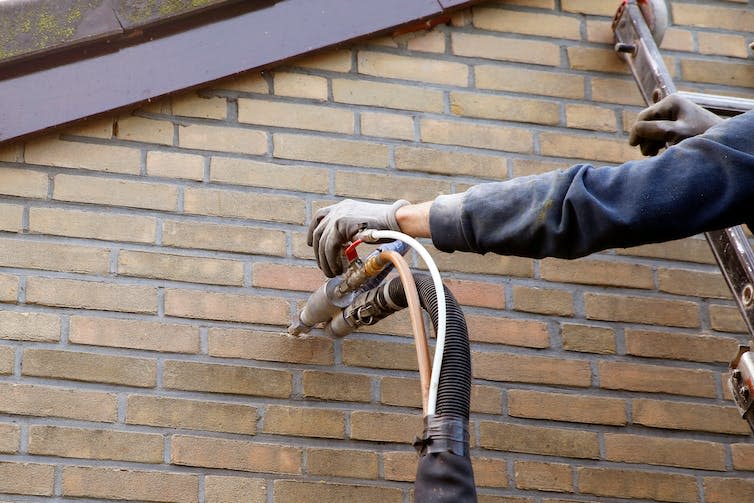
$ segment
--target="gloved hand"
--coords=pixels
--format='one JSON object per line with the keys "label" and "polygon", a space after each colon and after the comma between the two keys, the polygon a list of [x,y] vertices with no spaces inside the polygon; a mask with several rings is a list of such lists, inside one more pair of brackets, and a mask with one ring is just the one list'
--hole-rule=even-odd
{"label": "gloved hand", "polygon": [[308,246],[313,246],[318,265],[326,276],[333,277],[343,272],[343,249],[353,238],[357,233],[366,228],[380,230],[400,230],[395,216],[397,209],[410,203],[402,199],[391,204],[367,203],[346,199],[336,204],[323,208],[316,212],[309,227],[307,239]]}
{"label": "gloved hand", "polygon": [[713,113],[697,105],[690,100],[674,93],[642,111],[638,116],[637,121],[630,131],[629,142],[632,146],[639,145],[643,155],[655,156],[666,143],[673,145],[687,138],[700,134],[723,120]]}

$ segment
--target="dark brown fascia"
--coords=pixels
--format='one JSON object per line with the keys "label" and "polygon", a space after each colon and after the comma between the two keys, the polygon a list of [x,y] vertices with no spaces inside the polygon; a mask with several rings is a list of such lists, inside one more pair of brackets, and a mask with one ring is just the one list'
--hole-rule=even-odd
{"label": "dark brown fascia", "polygon": [[[116,13],[122,31],[103,36],[93,35],[68,39],[58,45],[0,62],[0,142],[6,142],[107,112],[135,105],[180,90],[192,88],[249,70],[266,68],[292,58],[374,35],[431,26],[438,17],[446,17],[452,10],[478,2],[474,0],[296,0],[208,1],[195,11],[184,11],[168,17],[147,17],[124,28],[124,13]],[[102,9],[103,1],[111,7],[121,1],[65,0],[69,3],[80,1]],[[104,33],[115,28],[108,20],[100,24]],[[17,4],[43,0],[12,0]],[[178,0],[164,0],[174,5]]]}

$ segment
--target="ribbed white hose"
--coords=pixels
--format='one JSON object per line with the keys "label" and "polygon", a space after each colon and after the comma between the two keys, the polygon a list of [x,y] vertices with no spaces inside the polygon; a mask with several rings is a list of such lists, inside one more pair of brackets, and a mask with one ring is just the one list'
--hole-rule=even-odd
{"label": "ribbed white hose", "polygon": [[436,405],[446,332],[446,305],[444,288],[439,271],[426,248],[413,238],[400,232],[387,230],[367,230],[359,235],[366,241],[376,241],[382,239],[399,240],[407,244],[418,253],[427,266],[433,281],[437,298],[438,314],[438,321],[436,337],[436,344],[430,382],[429,396],[427,406],[427,415],[435,415]]}

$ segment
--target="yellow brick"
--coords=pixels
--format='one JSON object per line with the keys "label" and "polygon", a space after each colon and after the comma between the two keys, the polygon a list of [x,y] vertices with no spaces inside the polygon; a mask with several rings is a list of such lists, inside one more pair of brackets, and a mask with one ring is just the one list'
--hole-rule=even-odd
{"label": "yellow brick", "polygon": [[613,330],[601,327],[571,324],[563,324],[561,328],[561,333],[563,348],[568,351],[572,351],[603,354],[616,354],[616,342]]}
{"label": "yellow brick", "polygon": [[408,452],[395,451],[383,453],[384,475],[385,480],[413,482],[416,474],[418,459],[417,455],[414,451]]}
{"label": "yellow brick", "polygon": [[643,392],[653,392],[711,398],[717,397],[716,380],[716,373],[699,369],[675,369],[671,372],[667,372],[667,368],[660,365],[651,365],[604,361],[599,363],[600,384],[601,388]]}
{"label": "yellow brick", "polygon": [[444,112],[444,97],[442,91],[423,87],[389,83],[365,81],[349,79],[333,79],[332,85],[333,91],[333,99],[338,102],[396,109],[401,110],[421,111],[439,113]]}
{"label": "yellow brick", "polygon": [[571,69],[577,70],[612,73],[629,73],[629,67],[620,58],[616,57],[615,51],[611,48],[600,48],[576,46],[567,47],[567,53]]}
{"label": "yellow brick", "polygon": [[192,436],[176,435],[172,437],[171,464],[256,472],[263,472],[289,474],[301,474],[302,452],[300,448],[282,445]]}
{"label": "yellow brick", "polygon": [[346,73],[352,69],[351,55],[351,49],[333,49],[310,56],[306,56],[295,61],[294,66],[337,72]]}
{"label": "yellow brick", "polygon": [[695,477],[673,473],[650,472],[621,469],[578,467],[577,472],[580,492],[601,496],[626,498],[647,499],[658,501],[697,501],[698,496],[697,483]]}
{"label": "yellow brick", "polygon": [[0,423],[0,453],[12,454],[18,452],[20,444],[20,434],[21,430],[19,425],[10,423]]}
{"label": "yellow brick", "polygon": [[163,245],[185,248],[192,248],[238,252],[246,254],[254,254],[283,256],[285,252],[285,236],[284,232],[277,230],[239,226],[198,223],[200,222],[163,221]]}
{"label": "yellow brick", "polygon": [[29,232],[34,233],[106,240],[145,243],[154,243],[156,234],[156,219],[151,217],[71,210],[52,208],[39,208],[35,207],[30,209],[29,216]]}
{"label": "yellow brick", "polygon": [[206,475],[205,478],[205,503],[229,503],[242,501],[257,502],[267,501],[266,480],[253,478],[225,476]]}
{"label": "yellow brick", "polygon": [[600,454],[598,436],[596,432],[586,431],[579,429],[554,428],[502,423],[489,421],[480,421],[480,446],[494,450],[588,459],[598,459]]}
{"label": "yellow brick", "polygon": [[605,458],[610,461],[668,466],[706,470],[715,470],[726,471],[725,450],[723,444],[697,440],[666,438],[652,437],[644,435],[634,435],[605,433]]}
{"label": "yellow brick", "polygon": [[6,346],[0,346],[0,375],[9,375],[13,374],[14,369],[15,365],[15,352],[14,348]]}
{"label": "yellow brick", "polygon": [[131,499],[157,502],[194,503],[198,502],[199,482],[199,475],[173,473],[162,471],[144,471],[118,468],[66,466],[63,470],[62,485],[63,496],[110,499]]}
{"label": "yellow brick", "polygon": [[475,79],[477,88],[516,92],[539,95],[579,99],[584,97],[585,81],[583,76],[563,74],[562,72],[533,70],[522,68],[515,66],[505,67],[497,65],[480,65],[475,67]]}
{"label": "yellow brick", "polygon": [[287,480],[276,480],[274,487],[274,503],[280,503],[296,501],[303,502],[327,501],[373,503],[399,503],[404,501],[403,491],[397,488],[357,485],[350,485],[338,483],[318,482]]}
{"label": "yellow brick", "polygon": [[505,291],[502,285],[492,283],[484,281],[470,281],[454,279],[445,279],[444,283],[453,294],[461,305],[465,305],[503,309],[505,306]]}
{"label": "yellow brick", "polygon": [[423,119],[420,124],[421,138],[423,142],[472,147],[519,153],[528,153],[533,151],[533,135],[528,129],[481,124],[470,122],[463,122],[429,119]]}
{"label": "yellow brick", "polygon": [[699,44],[699,52],[702,54],[709,54],[745,58],[748,56],[747,41],[745,37],[738,35],[734,35],[715,33],[701,31],[697,33]]}
{"label": "yellow brick", "polygon": [[710,324],[712,329],[724,332],[744,333],[748,331],[739,312],[736,307],[719,305],[709,305],[709,310]]}
{"label": "yellow brick", "polygon": [[19,288],[19,277],[11,275],[0,274],[0,302],[9,302],[13,303],[17,301]]}
{"label": "yellow brick", "polygon": [[30,376],[124,385],[138,387],[152,387],[156,386],[157,366],[156,360],[130,357],[104,355],[78,352],[40,349],[26,349],[23,354],[22,375]]}
{"label": "yellow brick", "polygon": [[516,11],[482,7],[473,8],[473,22],[475,28],[510,33],[518,33],[531,35],[579,40],[581,24],[577,18],[548,14]]}
{"label": "yellow brick", "polygon": [[508,414],[514,417],[518,417],[590,424],[602,424],[618,426],[623,426],[627,424],[626,401],[616,398],[589,396],[559,393],[548,393],[525,390],[509,390],[507,394],[508,398]]}
{"label": "yellow brick", "polygon": [[538,348],[547,348],[550,344],[547,324],[537,320],[513,319],[469,313],[466,317],[470,340],[489,343]]}
{"label": "yellow brick", "polygon": [[273,135],[274,151],[273,156],[278,158],[347,165],[363,167],[384,168],[389,166],[388,154],[390,149],[385,145],[363,141],[346,140],[311,136],[277,133]]}
{"label": "yellow brick", "polygon": [[13,340],[21,340],[39,342],[53,342],[60,340],[60,332],[61,324],[58,316],[49,314],[24,312],[0,311],[0,339]]}
{"label": "yellow brick", "polygon": [[617,123],[615,113],[612,109],[587,105],[582,105],[568,104],[566,107],[566,126],[570,128],[587,129],[599,131],[613,132],[617,130]]}
{"label": "yellow brick", "polygon": [[327,100],[328,96],[328,83],[326,78],[317,76],[280,71],[273,74],[273,83],[275,95],[321,100]]}
{"label": "yellow brick", "polygon": [[671,332],[663,332],[633,329],[627,329],[624,335],[626,346],[626,354],[654,358],[704,362],[728,363],[737,352],[738,343],[734,337],[724,337],[702,334],[682,334]]}
{"label": "yellow brick", "polygon": [[328,193],[328,170],[303,166],[293,166],[243,159],[219,157],[214,156],[211,161],[210,181],[229,183],[236,185],[245,185],[278,189],[285,189],[307,192]]}
{"label": "yellow brick", "polygon": [[179,125],[178,129],[179,145],[184,148],[219,151],[259,155],[267,153],[267,136],[266,132],[248,129],[194,124],[192,125]]}
{"label": "yellow brick", "polygon": [[75,136],[81,136],[106,139],[111,139],[113,135],[114,117],[106,117],[101,119],[92,119],[90,118],[81,123],[65,129],[60,133],[64,135]]}
{"label": "yellow brick", "polygon": [[541,153],[548,156],[573,158],[591,160],[597,160],[620,164],[629,160],[642,158],[640,152],[623,140],[605,139],[558,133],[547,133],[540,134],[541,148]]}
{"label": "yellow brick", "polygon": [[19,494],[43,496],[53,496],[55,478],[55,466],[41,464],[29,463],[0,462],[0,493]]}
{"label": "yellow brick", "polygon": [[586,319],[662,325],[681,327],[698,327],[700,323],[699,310],[698,306],[693,302],[671,300],[646,297],[634,297],[622,295],[606,295],[589,293],[584,296]]}
{"label": "yellow brick", "polygon": [[381,113],[362,112],[360,126],[362,135],[367,136],[373,136],[407,140],[413,140],[415,136],[414,121],[413,117],[401,115]]}
{"label": "yellow brick", "polygon": [[161,463],[163,459],[163,435],[154,434],[118,431],[75,428],[39,425],[32,425],[29,430],[29,453],[36,455],[75,458],[128,461],[146,463]]}
{"label": "yellow brick", "polygon": [[383,377],[380,381],[380,402],[387,405],[406,407],[418,408],[422,407],[420,383],[418,379]]}
{"label": "yellow brick", "polygon": [[109,270],[109,260],[110,250],[98,248],[24,240],[10,239],[0,239],[0,265],[8,267],[74,272],[90,274],[106,274]]}
{"label": "yellow brick", "polygon": [[130,424],[182,429],[190,429],[245,434],[256,434],[257,409],[248,405],[179,399],[155,396],[128,395],[125,423]]}
{"label": "yellow brick", "polygon": [[25,162],[31,164],[37,164],[109,172],[138,175],[140,171],[140,153],[139,149],[120,146],[62,141],[55,138],[48,138],[27,143],[25,150]]}
{"label": "yellow brick", "polygon": [[303,371],[303,393],[305,397],[326,400],[365,402],[371,401],[372,395],[372,381],[370,377],[363,375],[328,372],[323,372],[312,370]]}
{"label": "yellow brick", "polygon": [[733,501],[743,501],[751,495],[754,490],[754,484],[750,478],[711,477],[705,477],[704,481],[705,501],[712,503],[725,503]]}
{"label": "yellow brick", "polygon": [[400,198],[415,202],[433,200],[436,196],[450,192],[450,181],[402,176],[398,176],[394,174],[378,174],[343,171],[338,171],[335,176],[335,194],[339,196],[393,201]]}
{"label": "yellow brick", "polygon": [[429,251],[439,270],[469,273],[524,277],[533,277],[533,260],[526,258],[502,256],[490,254],[484,256],[470,253],[456,252],[452,254],[442,253],[430,247]]}
{"label": "yellow brick", "polygon": [[311,105],[247,99],[238,99],[238,118],[239,122],[259,125],[330,132],[348,134],[354,134],[354,115],[351,111],[334,108],[330,106]]}
{"label": "yellow brick", "polygon": [[287,301],[281,298],[219,293],[196,290],[189,290],[167,289],[165,293],[165,315],[189,318],[219,320],[278,325],[287,325],[289,321],[289,306]]}
{"label": "yellow brick", "polygon": [[413,344],[393,343],[353,339],[344,339],[342,348],[344,365],[359,366],[370,368],[379,368],[403,370],[417,370],[416,352]]}
{"label": "yellow brick", "polygon": [[573,12],[581,14],[586,14],[606,16],[614,16],[617,7],[615,5],[611,5],[601,0],[562,0],[562,9],[566,12]]}
{"label": "yellow brick", "polygon": [[127,250],[121,250],[118,257],[118,271],[119,275],[209,284],[242,286],[244,281],[244,264],[239,261],[224,259],[186,256]]}
{"label": "yellow brick", "polygon": [[419,436],[423,429],[421,416],[417,414],[385,413],[369,411],[352,411],[351,416],[351,438],[357,440],[364,440],[382,442],[410,443],[415,436]]}
{"label": "yellow brick", "polygon": [[0,230],[11,232],[21,232],[23,228],[23,215],[24,209],[22,205],[6,204],[0,204]]}
{"label": "yellow brick", "polygon": [[695,27],[714,28],[718,28],[726,30],[749,32],[754,23],[754,12],[746,8],[732,8],[724,6],[699,4],[695,5],[684,4],[673,4],[671,8],[674,24],[685,25],[690,25]]}
{"label": "yellow brick", "polygon": [[[94,317],[72,316],[70,320],[69,339],[70,343],[100,346],[130,348],[151,351],[157,351],[179,353],[198,353],[200,348],[199,329],[191,326],[147,321],[114,319]],[[57,340],[56,330],[54,340]]]}
{"label": "yellow brick", "polygon": [[146,168],[148,176],[196,180],[201,181],[204,177],[204,158],[197,155],[171,152],[149,151],[147,155]]}
{"label": "yellow brick", "polygon": [[407,42],[407,49],[410,51],[416,51],[436,53],[441,54],[445,52],[446,45],[444,32],[434,29],[430,31],[415,33],[413,38],[410,38]]}
{"label": "yellow brick", "polygon": [[499,353],[473,352],[472,356],[473,366],[473,374],[475,378],[507,382],[522,382],[580,387],[590,387],[592,379],[589,361],[558,358]]}
{"label": "yellow brick", "polygon": [[200,95],[195,92],[191,92],[171,97],[171,105],[172,113],[179,116],[184,116],[224,120],[227,115],[227,103],[225,98],[221,97],[205,97]]}
{"label": "yellow brick", "polygon": [[508,37],[456,32],[452,34],[453,53],[459,56],[476,57],[498,60],[553,66],[559,66],[561,58],[559,46],[555,43],[532,40],[525,40]]}
{"label": "yellow brick", "polygon": [[312,475],[340,477],[348,477],[366,479],[376,479],[378,475],[378,457],[376,453],[353,450],[331,449],[309,449],[307,453],[308,465],[308,473]]}
{"label": "yellow brick", "polygon": [[155,313],[157,309],[157,288],[138,285],[124,285],[99,282],[30,277],[27,283],[27,302],[31,304],[111,311],[121,311],[137,313]]}
{"label": "yellow brick", "polygon": [[454,115],[507,121],[526,122],[549,125],[558,125],[560,121],[560,108],[558,104],[549,101],[505,97],[487,94],[481,94],[461,92],[452,92],[450,95],[451,111]]}
{"label": "yellow brick", "polygon": [[565,492],[573,492],[573,475],[571,466],[564,463],[554,463],[531,461],[517,461],[515,464],[515,471],[516,485],[519,489],[530,490]]}
{"label": "yellow brick", "polygon": [[24,144],[21,142],[12,142],[10,143],[4,143],[0,148],[0,161],[6,162],[23,163],[23,158]]}
{"label": "yellow brick", "polygon": [[163,375],[165,388],[189,391],[199,391],[257,396],[266,396],[278,398],[288,398],[292,390],[292,377],[289,372],[259,368],[175,361],[166,361]]}
{"label": "yellow brick", "polygon": [[548,258],[540,261],[540,274],[542,279],[553,282],[588,284],[607,286],[653,289],[654,285],[653,271],[651,267],[632,263],[586,259],[570,260]]}
{"label": "yellow brick", "polygon": [[265,411],[263,432],[271,434],[314,437],[323,438],[343,438],[345,433],[344,412],[335,410],[271,405]]}
{"label": "yellow brick", "polygon": [[382,53],[366,51],[359,51],[357,56],[359,73],[379,77],[418,81],[435,84],[440,84],[466,87],[468,83],[468,67],[464,64],[453,62],[418,58]]}
{"label": "yellow brick", "polygon": [[743,470],[754,471],[754,445],[746,443],[740,443],[738,444],[731,444],[731,450],[734,469]]}
{"label": "yellow brick", "polygon": [[472,462],[475,482],[478,487],[508,487],[507,465],[506,461],[493,458],[487,458],[473,457]]}
{"label": "yellow brick", "polygon": [[46,198],[49,184],[47,174],[39,172],[19,169],[7,168],[3,166],[0,170],[0,194],[30,198]]}
{"label": "yellow brick", "polygon": [[[672,27],[668,27],[665,32],[662,42],[660,46],[661,51],[672,50],[690,52],[694,52],[694,38],[691,31]],[[697,32],[698,34],[702,32]]]}
{"label": "yellow brick", "polygon": [[635,399],[633,403],[632,417],[635,424],[656,428],[697,431],[743,435],[750,435],[750,430],[745,421],[741,419],[736,408],[732,406],[726,407],[696,403],[687,403],[675,401],[661,400]]}
{"label": "yellow brick", "polygon": [[115,125],[115,136],[120,139],[127,140],[168,145],[172,145],[174,136],[174,127],[173,123],[163,120],[156,120],[142,117],[132,116],[128,116],[119,118]]}
{"label": "yellow brick", "polygon": [[188,213],[278,222],[303,224],[305,217],[305,200],[296,197],[289,196],[216,189],[203,189],[188,187],[185,190],[184,211]]}
{"label": "yellow brick", "polygon": [[113,394],[93,391],[87,391],[35,385],[0,382],[0,411],[9,414],[29,416],[53,417],[113,423],[117,420],[117,396]]}
{"label": "yellow brick", "polygon": [[158,184],[132,181],[69,175],[55,175],[54,181],[55,185],[53,199],[76,202],[141,208],[171,211],[175,211],[178,206],[178,187],[166,184]]}
{"label": "yellow brick", "polygon": [[254,93],[269,94],[269,86],[267,82],[259,71],[249,71],[236,76],[228,78],[216,85],[217,89],[223,89]]}
{"label": "yellow brick", "polygon": [[502,401],[500,389],[490,386],[474,385],[471,391],[471,411],[492,414],[499,414],[502,407]]}
{"label": "yellow brick", "polygon": [[334,350],[332,340],[321,337],[292,338],[284,334],[253,330],[210,328],[208,336],[208,354],[219,357],[308,364],[329,365],[333,364],[334,358]]}
{"label": "yellow brick", "polygon": [[624,105],[628,105],[645,106],[645,103],[634,81],[632,80],[604,78],[595,77],[591,79],[591,88],[592,98],[594,102],[614,103]]}
{"label": "yellow brick", "polygon": [[574,316],[574,303],[572,294],[570,291],[550,289],[530,287],[519,285],[513,285],[513,308],[518,311],[522,311],[559,316]]}
{"label": "yellow brick", "polygon": [[705,239],[695,238],[687,238],[658,244],[644,245],[642,246],[615,250],[618,255],[630,255],[637,256],[706,264],[714,264],[715,260]]}
{"label": "yellow brick", "polygon": [[723,277],[719,271],[711,272],[705,272],[696,270],[680,269],[660,268],[658,271],[659,289],[662,291],[682,295],[711,298],[732,299],[731,293]]}

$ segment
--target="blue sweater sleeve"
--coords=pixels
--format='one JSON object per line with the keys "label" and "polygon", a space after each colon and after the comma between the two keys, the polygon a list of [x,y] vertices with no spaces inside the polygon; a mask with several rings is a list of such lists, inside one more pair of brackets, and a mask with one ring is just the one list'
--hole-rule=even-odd
{"label": "blue sweater sleeve", "polygon": [[430,228],[434,245],[442,251],[488,252],[538,258],[547,256],[574,258],[609,248],[624,247],[672,240],[743,223],[754,224],[754,110],[725,121],[701,135],[684,141],[655,157],[614,166],[596,168],[587,164],[579,164],[563,170],[505,181],[477,185],[463,193],[437,197],[430,210]]}

